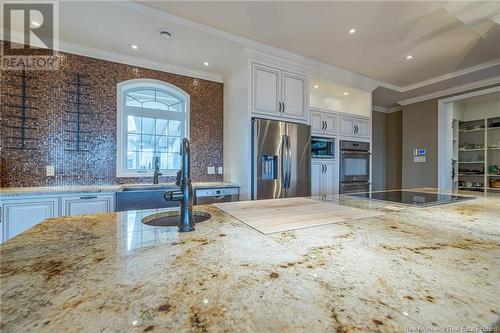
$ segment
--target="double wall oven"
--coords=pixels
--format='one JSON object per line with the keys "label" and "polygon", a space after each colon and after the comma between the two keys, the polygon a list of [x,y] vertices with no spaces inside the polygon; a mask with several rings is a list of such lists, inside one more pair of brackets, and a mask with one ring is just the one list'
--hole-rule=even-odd
{"label": "double wall oven", "polygon": [[366,142],[346,141],[342,140],[340,143],[340,193],[368,192],[370,189],[369,176],[370,178],[370,144]]}

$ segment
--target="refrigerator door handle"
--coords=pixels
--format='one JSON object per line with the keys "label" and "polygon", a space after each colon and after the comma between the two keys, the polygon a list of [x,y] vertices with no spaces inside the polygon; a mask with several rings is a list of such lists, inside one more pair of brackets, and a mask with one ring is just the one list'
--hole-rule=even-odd
{"label": "refrigerator door handle", "polygon": [[281,158],[281,180],[282,188],[286,188],[286,178],[287,180],[286,173],[287,158],[286,149],[286,135],[282,135],[281,144],[281,154],[280,152]]}
{"label": "refrigerator door handle", "polygon": [[291,147],[290,138],[287,134],[286,138],[287,146],[287,174],[286,187],[284,188],[290,188],[291,182],[291,176],[292,160],[292,156]]}

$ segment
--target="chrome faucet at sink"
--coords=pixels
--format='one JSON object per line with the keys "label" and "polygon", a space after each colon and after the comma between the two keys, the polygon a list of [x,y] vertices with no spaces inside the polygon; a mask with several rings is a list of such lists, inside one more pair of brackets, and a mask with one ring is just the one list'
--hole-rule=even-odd
{"label": "chrome faucet at sink", "polygon": [[179,232],[187,232],[195,230],[195,225],[193,217],[193,192],[190,175],[190,144],[188,139],[184,138],[181,145],[182,165],[181,169],[177,174],[176,184],[180,189],[165,192],[164,199],[168,201],[180,201],[180,216],[178,228],[179,228]]}

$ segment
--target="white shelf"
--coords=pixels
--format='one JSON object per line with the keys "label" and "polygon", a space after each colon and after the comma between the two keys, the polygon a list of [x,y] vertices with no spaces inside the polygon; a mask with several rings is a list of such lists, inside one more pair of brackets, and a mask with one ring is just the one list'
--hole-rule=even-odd
{"label": "white shelf", "polygon": [[463,130],[459,130],[459,133],[468,133],[472,132],[485,131],[485,128],[477,128],[479,129]]}
{"label": "white shelf", "polygon": [[490,177],[500,177],[500,175],[490,174],[486,176]]}
{"label": "white shelf", "polygon": [[483,151],[486,149],[482,148],[478,148],[474,149],[460,149],[457,151],[462,152],[477,151]]}
{"label": "white shelf", "polygon": [[484,174],[460,174],[457,176],[466,177],[484,177]]}
{"label": "white shelf", "polygon": [[489,147],[491,148],[486,148],[489,150],[500,150],[500,147]]}
{"label": "white shelf", "polygon": [[500,127],[488,127],[488,130],[491,130],[500,129]]}
{"label": "white shelf", "polygon": [[462,164],[484,164],[484,161],[477,161],[469,162],[471,161],[467,162],[462,162],[460,161],[457,163]]}

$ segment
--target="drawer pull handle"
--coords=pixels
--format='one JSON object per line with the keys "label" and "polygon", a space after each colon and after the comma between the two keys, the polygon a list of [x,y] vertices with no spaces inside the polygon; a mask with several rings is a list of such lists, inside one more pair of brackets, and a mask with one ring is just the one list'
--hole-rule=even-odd
{"label": "drawer pull handle", "polygon": [[95,199],[98,197],[96,196],[82,196],[79,198],[83,200],[86,199]]}

